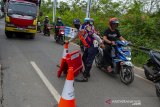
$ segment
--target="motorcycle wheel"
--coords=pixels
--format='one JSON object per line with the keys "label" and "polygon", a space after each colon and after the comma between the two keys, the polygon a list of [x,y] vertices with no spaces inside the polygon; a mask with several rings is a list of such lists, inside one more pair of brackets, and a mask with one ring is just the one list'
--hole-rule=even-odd
{"label": "motorcycle wheel", "polygon": [[156,83],[155,85],[156,91],[156,93],[160,100],[160,83]]}
{"label": "motorcycle wheel", "polygon": [[65,37],[66,36],[62,35],[60,37],[60,44],[63,45],[64,45]]}
{"label": "motorcycle wheel", "polygon": [[48,31],[48,36],[50,36],[50,31]]}
{"label": "motorcycle wheel", "polygon": [[102,56],[99,52],[95,57],[95,63],[97,68],[100,68],[101,66],[101,62]]}
{"label": "motorcycle wheel", "polygon": [[50,36],[50,31],[48,29],[46,32],[46,36]]}
{"label": "motorcycle wheel", "polygon": [[131,84],[133,82],[134,78],[134,73],[132,67],[126,66],[128,67],[121,67],[120,74],[120,78],[123,83],[127,85]]}
{"label": "motorcycle wheel", "polygon": [[149,74],[149,72],[148,74],[146,70],[144,70],[144,73],[147,79],[151,81],[153,81],[154,80],[152,75]]}
{"label": "motorcycle wheel", "polygon": [[160,94],[158,90],[156,88],[156,93],[159,98],[160,98]]}

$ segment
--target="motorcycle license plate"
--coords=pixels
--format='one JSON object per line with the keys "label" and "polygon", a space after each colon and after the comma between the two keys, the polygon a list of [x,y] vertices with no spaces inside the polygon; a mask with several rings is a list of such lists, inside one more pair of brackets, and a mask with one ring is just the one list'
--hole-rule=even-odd
{"label": "motorcycle license plate", "polygon": [[124,61],[124,64],[129,66],[133,66],[133,65],[130,61],[126,61],[125,63]]}
{"label": "motorcycle license plate", "polygon": [[124,47],[122,47],[122,50],[125,51],[130,51],[132,49],[128,46]]}

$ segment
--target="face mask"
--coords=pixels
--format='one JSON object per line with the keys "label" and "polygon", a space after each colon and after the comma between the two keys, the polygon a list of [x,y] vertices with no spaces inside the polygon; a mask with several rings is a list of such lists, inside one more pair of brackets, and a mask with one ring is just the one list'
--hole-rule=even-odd
{"label": "face mask", "polygon": [[93,25],[93,22],[90,22],[91,25]]}

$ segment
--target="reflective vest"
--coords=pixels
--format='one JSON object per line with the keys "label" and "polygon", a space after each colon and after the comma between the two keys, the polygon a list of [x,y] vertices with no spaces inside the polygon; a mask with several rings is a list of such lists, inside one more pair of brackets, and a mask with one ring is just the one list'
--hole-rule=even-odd
{"label": "reflective vest", "polygon": [[95,40],[92,35],[93,35],[94,31],[94,26],[92,26],[88,24],[88,25],[85,26],[83,30],[82,28],[81,30],[78,34],[79,38],[82,42],[85,47],[91,47],[93,44],[94,39]]}

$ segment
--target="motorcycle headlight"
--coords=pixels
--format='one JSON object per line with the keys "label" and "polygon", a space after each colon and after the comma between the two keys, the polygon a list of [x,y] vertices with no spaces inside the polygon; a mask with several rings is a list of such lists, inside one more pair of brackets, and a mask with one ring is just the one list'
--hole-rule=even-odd
{"label": "motorcycle headlight", "polygon": [[64,32],[61,32],[61,34],[64,34]]}
{"label": "motorcycle headlight", "polygon": [[131,59],[131,57],[126,57],[126,58],[129,62]]}

